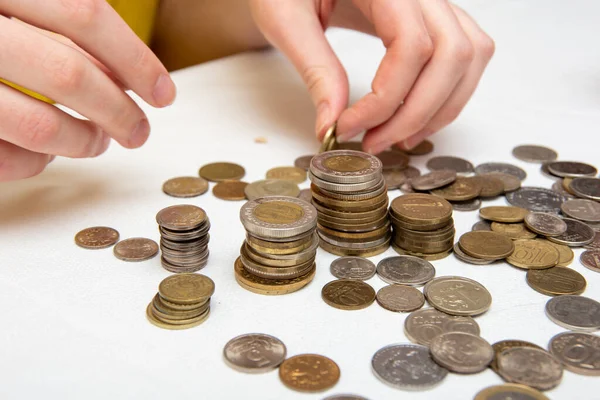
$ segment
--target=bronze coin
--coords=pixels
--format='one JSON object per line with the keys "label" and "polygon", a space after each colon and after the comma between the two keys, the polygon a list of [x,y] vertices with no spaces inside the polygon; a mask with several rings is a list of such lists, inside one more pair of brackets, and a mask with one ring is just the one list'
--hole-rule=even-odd
{"label": "bronze coin", "polygon": [[492,231],[506,236],[513,240],[524,239],[532,239],[538,235],[527,228],[525,224],[521,223],[506,223],[492,222],[491,227]]}
{"label": "bronze coin", "polygon": [[310,163],[314,155],[310,154],[312,155],[307,155],[299,157],[295,160],[294,165],[295,167],[303,169],[303,170],[308,171],[310,167]]}
{"label": "bronze coin", "polygon": [[424,305],[425,299],[423,294],[417,289],[413,287],[404,285],[394,284],[383,287],[377,292],[376,297],[377,302],[381,307],[394,312],[409,312],[419,309]]}
{"label": "bronze coin", "polygon": [[502,181],[504,186],[504,193],[509,192],[517,190],[521,187],[521,180],[517,177],[513,175],[507,173],[497,172],[492,172],[484,174],[478,176],[488,176],[493,177]]}
{"label": "bronze coin", "polygon": [[287,359],[279,366],[279,376],[282,383],[291,389],[303,392],[320,392],[328,389],[334,386],[339,381],[340,375],[340,370],[338,365],[332,360],[324,356],[313,354],[302,354]]}
{"label": "bronze coin", "polygon": [[438,189],[432,190],[431,194],[435,195],[450,201],[465,201],[473,199],[479,196],[482,190],[482,186],[479,180],[471,178],[457,177],[455,181],[449,185]]}
{"label": "bronze coin", "polygon": [[596,250],[587,250],[581,254],[580,259],[582,265],[592,271],[596,272],[600,272],[600,250],[594,249]]}
{"label": "bronze coin", "polygon": [[499,196],[505,192],[505,186],[504,182],[500,179],[492,175],[487,174],[475,176],[470,178],[479,182],[482,188],[479,197],[485,198],[489,198]]}
{"label": "bronze coin", "polygon": [[265,295],[281,295],[291,293],[302,289],[312,281],[315,275],[315,269],[313,268],[304,275],[291,279],[267,279],[253,275],[244,268],[241,258],[238,257],[235,262],[234,266],[235,270],[235,278],[239,285],[243,288],[254,293]]}
{"label": "bronze coin", "polygon": [[505,350],[516,347],[525,347],[536,348],[541,350],[545,350],[543,348],[535,344],[526,341],[520,340],[503,340],[493,344],[492,347],[494,351],[495,355],[493,360],[489,367],[497,373],[498,369],[497,360],[499,355]]}
{"label": "bronze coin", "polygon": [[431,141],[427,140],[424,140],[416,146],[409,150],[404,150],[405,153],[409,155],[419,156],[426,155],[434,151],[434,145]]}
{"label": "bronze coin", "polygon": [[480,214],[481,218],[492,221],[508,223],[514,223],[523,222],[525,217],[529,212],[528,210],[519,207],[509,206],[492,206],[488,207],[480,208]]}
{"label": "bronze coin", "polygon": [[561,266],[565,267],[571,264],[574,258],[574,253],[572,249],[568,246],[552,242],[542,239],[536,239],[549,244],[553,246],[559,253],[559,261],[557,266]]}
{"label": "bronze coin", "polygon": [[497,385],[488,387],[478,392],[473,400],[528,400],[551,400],[546,396],[537,390],[521,384],[513,384],[509,383],[507,384]]}
{"label": "bronze coin", "polygon": [[174,206],[166,207],[157,213],[156,218],[157,223],[162,227],[174,231],[182,231],[191,230],[199,227],[207,221],[207,216],[205,212],[202,208],[192,205],[176,205]]}
{"label": "bronze coin", "polygon": [[203,178],[209,181],[218,182],[226,180],[238,180],[244,177],[245,173],[245,169],[241,166],[237,164],[226,162],[218,162],[205,165],[199,170],[199,175]]}
{"label": "bronze coin", "polygon": [[129,238],[117,243],[113,250],[116,257],[124,261],[143,261],[152,258],[158,254],[159,248],[157,243],[151,239],[143,238]]}
{"label": "bronze coin", "polygon": [[427,194],[407,194],[395,198],[391,203],[391,212],[399,219],[413,224],[426,223],[442,222],[450,219],[452,215],[452,207],[449,202],[439,197]]}
{"label": "bronze coin", "polygon": [[560,257],[559,251],[546,241],[528,239],[523,240],[517,240],[514,242],[515,248],[514,252],[507,258],[507,262],[516,267],[526,269],[546,269],[556,266],[559,261]]}
{"label": "bronze coin", "polygon": [[572,269],[564,267],[554,267],[549,269],[539,270],[529,270],[527,273],[527,283],[535,290],[543,294],[551,296],[564,295],[578,295],[584,292],[587,285],[585,278],[579,273]]}
{"label": "bronze coin", "polygon": [[293,182],[297,184],[304,182],[307,178],[307,171],[301,168],[297,167],[292,167],[285,166],[273,168],[267,171],[266,175],[266,179],[276,179],[285,180]]}
{"label": "bronze coin", "polygon": [[225,200],[237,201],[246,199],[245,193],[245,189],[248,184],[247,182],[239,181],[222,181],[213,186],[213,195],[218,198]]}
{"label": "bronze coin", "polygon": [[375,290],[369,285],[361,281],[345,279],[340,279],[329,283],[324,286],[322,290],[322,298],[330,306],[343,310],[357,310],[365,308],[369,306],[375,301],[376,295]]}
{"label": "bronze coin", "polygon": [[91,249],[101,249],[109,247],[118,242],[119,238],[119,232],[112,228],[99,226],[100,227],[93,227],[87,228],[77,233],[75,237],[75,243],[82,248]]}
{"label": "bronze coin", "polygon": [[515,248],[513,241],[505,236],[494,232],[482,231],[471,231],[462,235],[459,240],[459,244],[462,250],[467,254],[473,257],[489,260],[496,260],[505,258],[511,255]]}
{"label": "bronze coin", "polygon": [[206,193],[208,189],[208,183],[205,179],[198,177],[178,177],[167,180],[162,187],[164,193],[173,197],[184,198],[195,197]]}

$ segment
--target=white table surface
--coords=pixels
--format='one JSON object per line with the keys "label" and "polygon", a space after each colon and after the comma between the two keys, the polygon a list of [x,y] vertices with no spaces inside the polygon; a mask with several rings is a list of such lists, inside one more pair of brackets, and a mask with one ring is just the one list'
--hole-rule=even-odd
{"label": "white table surface", "polygon": [[[362,311],[345,312],[328,307],[320,298],[321,287],[333,278],[328,271],[334,256],[319,250],[316,280],[301,292],[276,298],[249,293],[236,284],[232,268],[245,234],[237,215],[241,202],[224,202],[209,194],[188,201],[205,208],[212,222],[209,265],[202,271],[217,283],[210,318],[203,326],[183,331],[166,331],[149,324],[144,310],[168,272],[161,268],[159,258],[140,263],[117,261],[111,249],[94,251],[78,248],[73,242],[74,233],[87,226],[106,225],[119,229],[122,238],[144,236],[159,240],[155,215],[161,208],[183,202],[162,194],[161,184],[173,176],[194,175],[204,163],[226,160],[240,163],[247,168],[246,182],[261,179],[269,167],[292,164],[296,157],[316,151],[318,144],[313,134],[314,111],[302,83],[288,62],[274,51],[236,56],[174,73],[179,93],[177,104],[165,110],[147,110],[154,130],[149,142],[139,150],[127,151],[114,144],[105,156],[92,160],[57,160],[39,178],[0,184],[0,301],[2,308],[0,351],[0,398],[121,399],[319,399],[331,394],[352,392],[375,400],[401,398],[420,399],[471,399],[479,389],[502,382],[491,370],[472,376],[451,375],[437,388],[424,392],[403,392],[384,385],[371,373],[371,356],[384,345],[408,341],[402,330],[406,315],[389,312],[375,304]],[[521,166],[530,174],[524,184],[550,187],[552,180],[541,175],[538,166],[513,159],[510,151],[517,144],[538,143],[558,149],[561,158],[598,163],[600,53],[597,46],[599,5],[592,1],[503,1],[475,0],[460,2],[497,41],[497,53],[474,98],[458,121],[434,138],[435,155],[459,155],[474,162],[507,161]],[[545,347],[550,337],[564,330],[547,319],[543,310],[548,298],[527,287],[524,272],[505,264],[482,266],[465,265],[452,256],[434,263],[438,275],[461,275],[475,279],[486,286],[494,297],[491,310],[477,319],[483,336],[491,343],[508,338],[523,338]],[[251,376],[227,368],[221,357],[223,345],[235,335],[262,331],[283,339],[290,355],[309,352],[327,355],[338,363],[343,374],[337,386],[323,394],[299,394],[282,386],[276,372]],[[384,50],[376,39],[352,33],[333,30],[328,36],[349,72],[354,100],[369,90],[371,79]],[[600,379],[565,372],[562,385],[547,394],[553,399],[600,399]],[[589,281],[585,295],[600,300],[600,276],[581,266],[578,259],[571,265]],[[457,236],[467,231],[478,218],[477,212],[455,213]],[[412,163],[423,171],[427,157],[415,157]],[[376,276],[368,282],[377,290],[385,284]],[[253,142],[259,135],[268,138],[266,145]],[[396,254],[390,249],[372,261]]]}

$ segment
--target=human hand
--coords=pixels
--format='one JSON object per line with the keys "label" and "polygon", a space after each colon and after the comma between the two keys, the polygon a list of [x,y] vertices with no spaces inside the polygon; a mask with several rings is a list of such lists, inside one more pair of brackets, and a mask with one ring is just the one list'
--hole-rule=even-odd
{"label": "human hand", "polygon": [[[112,137],[126,148],[137,148],[147,140],[150,129],[146,115],[125,92],[124,88],[131,89],[152,106],[165,107],[174,101],[175,87],[166,70],[149,48],[136,36],[105,0],[0,0],[0,77],[6,80],[46,96],[84,116],[89,120],[77,119],[51,105],[28,96],[4,84],[0,84],[0,181],[24,178],[40,173],[55,155],[70,157],[93,157],[105,152]],[[41,29],[62,35],[51,34]]]}
{"label": "human hand", "polygon": [[[316,133],[319,139],[337,119],[337,136],[341,141],[349,139],[366,130],[362,147],[375,155],[396,143],[406,149],[410,149],[454,120],[462,110],[473,93],[494,51],[494,43],[464,11],[446,0],[358,0],[337,2],[333,0],[301,0],[290,2],[271,0],[251,0],[252,13],[258,26],[268,40],[286,54],[301,75],[309,90],[317,111]],[[324,31],[328,25],[345,27],[372,34],[380,38],[387,49],[372,83],[372,91],[348,109],[348,80],[344,69],[324,36]]]}

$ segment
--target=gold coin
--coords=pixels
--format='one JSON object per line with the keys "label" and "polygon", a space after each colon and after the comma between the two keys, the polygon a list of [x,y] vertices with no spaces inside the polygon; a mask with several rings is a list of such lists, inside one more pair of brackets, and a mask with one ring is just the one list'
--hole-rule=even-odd
{"label": "gold coin", "polygon": [[239,180],[244,177],[245,173],[245,169],[241,166],[237,164],[226,162],[217,162],[215,163],[207,164],[200,168],[199,175],[203,178],[210,181],[217,182],[228,180]]}
{"label": "gold coin", "polygon": [[390,229],[390,225],[389,222],[384,225],[378,228],[365,232],[345,232],[331,229],[327,228],[319,223],[317,225],[319,230],[327,235],[347,240],[366,241],[366,242],[380,238],[388,233]]}
{"label": "gold coin", "polygon": [[109,247],[118,242],[119,238],[119,233],[114,228],[98,226],[100,227],[93,227],[87,228],[77,233],[74,240],[76,244],[80,247],[88,249],[101,249]]}
{"label": "gold coin", "polygon": [[334,245],[331,244],[321,239],[320,242],[320,247],[324,250],[332,254],[340,256],[350,256],[371,257],[380,254],[384,252],[388,249],[390,245],[389,241],[371,248],[363,249],[351,249]]}
{"label": "gold coin", "polygon": [[420,156],[428,154],[432,152],[434,148],[434,146],[432,142],[428,140],[424,140],[424,141],[420,143],[415,147],[409,150],[404,150],[405,153],[409,155]]}
{"label": "gold coin", "polygon": [[335,308],[343,310],[357,310],[365,308],[369,306],[375,301],[376,293],[374,289],[369,285],[361,281],[344,279],[334,281],[330,282],[323,287],[321,295],[323,300],[329,305]]}
{"label": "gold coin", "polygon": [[134,261],[134,262],[147,260],[152,258],[158,254],[159,248],[158,244],[153,240],[145,238],[130,238],[119,242],[116,245],[113,249],[114,255],[118,258],[124,261]]}
{"label": "gold coin", "polygon": [[508,384],[497,385],[486,388],[477,393],[474,400],[491,400],[512,399],[535,400],[551,400],[539,391],[528,386],[508,383]]}
{"label": "gold coin", "polygon": [[274,179],[287,180],[299,184],[305,181],[307,177],[307,173],[306,170],[296,167],[277,167],[267,171],[266,176],[267,179]]}
{"label": "gold coin", "polygon": [[523,222],[524,218],[530,212],[527,210],[519,207],[509,206],[492,206],[481,208],[479,211],[481,218],[492,221],[508,223],[514,223]]}
{"label": "gold coin", "polygon": [[328,151],[334,150],[338,148],[338,144],[337,140],[336,135],[337,122],[335,122],[327,131],[324,136],[318,153],[322,153]]}
{"label": "gold coin", "polygon": [[479,197],[484,198],[489,198],[499,196],[505,192],[505,185],[503,181],[498,178],[488,174],[489,175],[480,175],[469,178],[473,179],[479,182],[482,188]]}
{"label": "gold coin", "polygon": [[587,285],[585,278],[579,273],[572,269],[564,267],[554,267],[549,269],[539,270],[531,270],[527,272],[527,283],[535,290],[543,294],[552,296],[561,295],[578,295],[584,292]]}
{"label": "gold coin", "polygon": [[172,275],[164,279],[159,285],[159,292],[162,298],[173,303],[184,304],[199,303],[204,301],[213,295],[215,288],[214,282],[209,277],[199,274],[190,273]]}
{"label": "gold coin", "polygon": [[424,224],[422,223],[432,224],[445,221],[450,219],[452,215],[452,205],[447,201],[439,197],[427,194],[409,194],[396,197],[391,204],[391,210],[396,218],[414,224]]}
{"label": "gold coin", "polygon": [[245,193],[245,189],[248,183],[241,181],[235,181],[222,181],[216,184],[213,188],[213,195],[218,198],[225,200],[237,201],[246,199]]}
{"label": "gold coin", "polygon": [[558,250],[559,254],[559,260],[557,266],[561,266],[565,267],[571,264],[574,258],[574,253],[572,249],[568,246],[556,243],[543,239],[537,239],[547,243],[551,245]]}
{"label": "gold coin", "polygon": [[471,200],[478,197],[483,189],[480,181],[476,179],[463,177],[457,177],[454,182],[441,188],[432,190],[431,194],[442,198],[449,201],[464,201]]}
{"label": "gold coin", "polygon": [[438,253],[428,254],[406,250],[401,248],[392,242],[392,247],[398,254],[402,255],[406,255],[418,257],[427,261],[434,261],[443,259],[449,256],[452,252],[452,248]]}
{"label": "gold coin", "polygon": [[171,318],[176,319],[178,318],[183,319],[195,317],[203,313],[210,305],[210,299],[204,302],[197,306],[194,303],[194,308],[182,309],[171,307],[171,305],[175,303],[170,303],[160,297],[161,296],[157,293],[153,299],[152,303],[154,310],[159,312],[165,315],[165,318]]}
{"label": "gold coin", "polygon": [[272,201],[259,204],[252,210],[252,215],[262,222],[269,224],[286,225],[295,223],[301,220],[305,215],[303,207],[295,203],[284,201]]}
{"label": "gold coin", "polygon": [[570,194],[575,196],[576,194],[572,191],[571,186],[571,182],[572,182],[574,178],[567,178],[569,177],[562,179],[562,185],[565,191]]}
{"label": "gold coin", "polygon": [[250,183],[246,186],[245,191],[246,199],[253,200],[261,197],[270,196],[283,196],[296,197],[301,193],[298,185],[293,182],[289,181],[274,179],[269,180],[262,180]]}
{"label": "gold coin", "polygon": [[195,197],[203,194],[207,192],[209,186],[207,181],[205,179],[198,177],[177,177],[167,180],[163,185],[162,191],[168,195],[173,197],[184,198]]}
{"label": "gold coin", "polygon": [[559,260],[559,253],[557,249],[545,241],[530,239],[514,240],[515,249],[513,253],[507,258],[507,262],[516,267],[526,269],[546,269],[555,266]]}
{"label": "gold coin", "polygon": [[512,240],[498,233],[486,231],[472,231],[464,234],[460,237],[459,242],[460,247],[464,252],[473,257],[488,260],[496,260],[505,258],[511,255],[515,248]]}
{"label": "gold coin", "polygon": [[303,392],[320,392],[328,389],[332,387],[339,381],[340,375],[340,370],[337,364],[329,358],[320,355],[312,354],[302,354],[290,358],[284,361],[279,368],[279,376],[282,383],[291,389]]}
{"label": "gold coin", "polygon": [[537,345],[526,341],[520,340],[502,340],[502,341],[494,343],[492,347],[494,351],[494,358],[490,366],[497,374],[498,370],[498,356],[505,350],[516,347],[527,347],[536,348],[541,350],[545,350]]}
{"label": "gold coin", "polygon": [[210,314],[210,308],[204,314],[200,316],[192,322],[187,324],[181,325],[177,325],[173,324],[165,323],[161,321],[155,317],[151,310],[151,304],[149,304],[146,310],[146,315],[148,320],[154,325],[161,328],[171,330],[181,330],[186,329],[197,326],[201,324],[207,320]]}
{"label": "gold coin", "polygon": [[301,241],[295,241],[292,243],[300,243],[295,247],[291,247],[285,242],[280,243],[276,242],[272,242],[260,241],[263,243],[269,243],[269,245],[265,246],[254,240],[249,237],[246,239],[246,243],[254,250],[259,253],[269,254],[276,255],[289,255],[298,253],[303,251],[310,247],[314,238],[311,236],[309,242],[304,239]]}
{"label": "gold coin", "polygon": [[315,275],[315,269],[310,270],[307,274],[293,279],[266,279],[251,274],[247,271],[244,268],[239,256],[236,260],[234,265],[236,281],[244,288],[257,294],[270,295],[281,295],[291,293],[300,290],[311,282]]}
{"label": "gold coin", "polygon": [[521,239],[531,239],[536,238],[537,234],[531,231],[522,223],[508,223],[492,222],[491,227],[492,231],[501,234],[510,238],[514,240]]}

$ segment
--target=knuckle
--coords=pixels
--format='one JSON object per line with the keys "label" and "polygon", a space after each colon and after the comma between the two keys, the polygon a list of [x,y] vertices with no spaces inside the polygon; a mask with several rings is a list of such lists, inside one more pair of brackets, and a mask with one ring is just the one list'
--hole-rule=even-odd
{"label": "knuckle", "polygon": [[61,120],[54,114],[41,109],[37,109],[23,116],[20,121],[17,127],[17,133],[24,143],[24,147],[40,152],[45,152],[51,145],[51,144],[57,137],[61,127]]}
{"label": "knuckle", "polygon": [[429,60],[433,55],[435,48],[432,40],[430,36],[426,33],[422,33],[417,35],[413,38],[409,44],[416,56],[420,61],[425,62]]}
{"label": "knuckle", "polygon": [[89,27],[95,20],[98,10],[101,5],[100,0],[61,0],[65,18],[73,26],[79,29]]}
{"label": "knuckle", "polygon": [[495,52],[496,47],[494,41],[491,37],[484,33],[478,38],[476,46],[479,52],[484,56],[487,61],[492,58]]}
{"label": "knuckle", "polygon": [[462,64],[469,64],[472,62],[475,53],[473,44],[469,41],[465,39],[466,40],[461,40],[453,44],[450,49],[449,52],[452,58],[453,59]]}
{"label": "knuckle", "polygon": [[326,67],[322,66],[309,66],[303,70],[301,74],[302,78],[311,94],[318,90],[325,85],[325,76],[327,72]]}
{"label": "knuckle", "polygon": [[98,155],[99,142],[101,137],[100,133],[95,135],[90,135],[89,140],[85,141],[83,145],[79,150],[75,152],[74,157],[80,158],[89,157],[93,157]]}
{"label": "knuckle", "polygon": [[74,93],[80,88],[85,77],[86,71],[85,63],[80,58],[67,53],[62,54],[50,54],[45,62],[45,66],[49,73],[52,84],[55,89],[63,93],[70,94]]}

